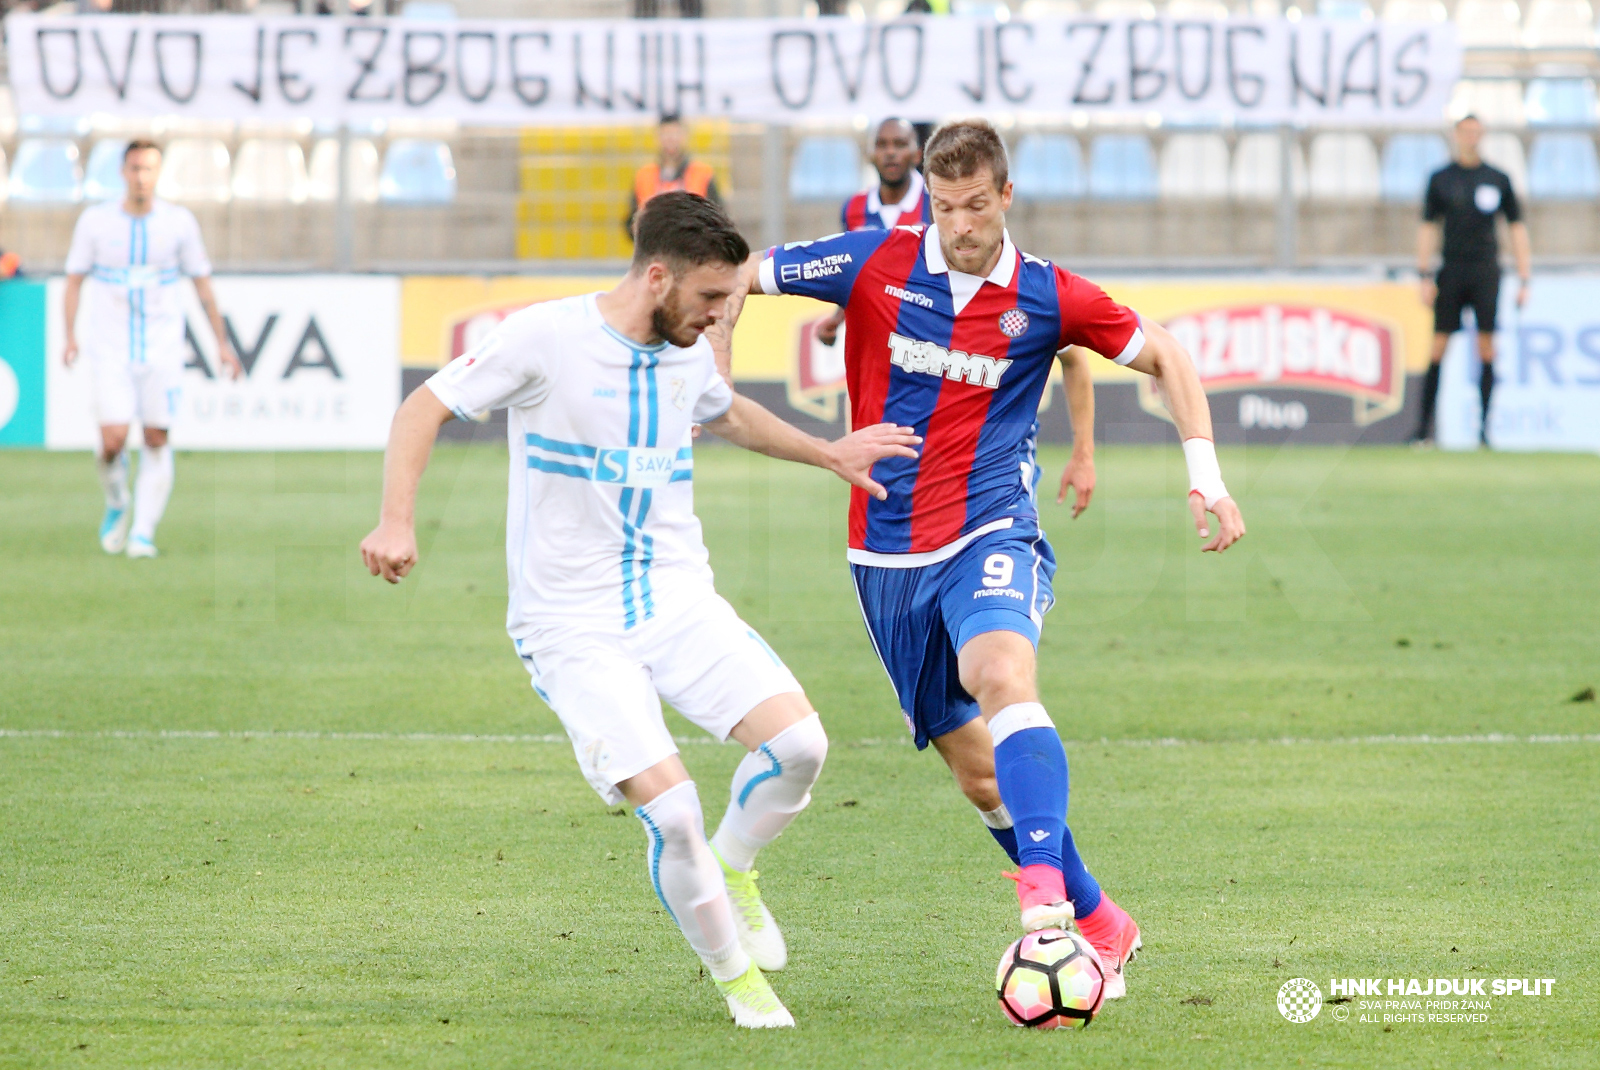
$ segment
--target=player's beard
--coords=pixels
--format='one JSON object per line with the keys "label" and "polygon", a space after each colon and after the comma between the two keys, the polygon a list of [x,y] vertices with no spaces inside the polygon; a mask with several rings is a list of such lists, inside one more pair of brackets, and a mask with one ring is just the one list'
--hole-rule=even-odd
{"label": "player's beard", "polygon": [[678,288],[676,282],[652,312],[652,329],[654,333],[676,347],[687,348],[696,344],[705,327],[693,324],[678,300]]}
{"label": "player's beard", "polygon": [[[953,240],[950,246],[942,249],[949,267],[970,274],[979,273],[983,265],[988,263],[1002,246],[1004,241],[1003,233],[991,244],[986,246],[979,244],[969,248],[959,248],[955,246]],[[977,265],[972,267],[960,266],[973,263]]]}

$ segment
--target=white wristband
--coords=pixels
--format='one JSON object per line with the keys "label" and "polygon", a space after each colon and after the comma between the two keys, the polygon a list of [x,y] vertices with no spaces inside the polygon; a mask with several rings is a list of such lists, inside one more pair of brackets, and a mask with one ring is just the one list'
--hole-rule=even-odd
{"label": "white wristband", "polygon": [[1213,509],[1218,502],[1229,495],[1223,482],[1213,442],[1207,438],[1196,437],[1183,440],[1183,447],[1190,480],[1191,493],[1200,493],[1207,509]]}

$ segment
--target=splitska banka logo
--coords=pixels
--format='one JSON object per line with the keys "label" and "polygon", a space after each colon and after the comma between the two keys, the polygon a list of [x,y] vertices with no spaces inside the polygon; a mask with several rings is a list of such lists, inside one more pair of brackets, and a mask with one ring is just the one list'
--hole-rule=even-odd
{"label": "splitska banka logo", "polygon": [[892,332],[889,341],[891,363],[911,372],[927,374],[991,389],[997,388],[1004,372],[1014,362],[1009,359],[998,359],[988,356],[949,350],[930,342],[908,338]]}

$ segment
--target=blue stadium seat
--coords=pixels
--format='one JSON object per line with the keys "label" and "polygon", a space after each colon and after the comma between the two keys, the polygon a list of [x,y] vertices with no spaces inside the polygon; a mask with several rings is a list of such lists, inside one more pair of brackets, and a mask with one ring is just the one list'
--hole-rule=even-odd
{"label": "blue stadium seat", "polygon": [[1154,151],[1149,139],[1142,135],[1126,134],[1107,134],[1096,137],[1092,143],[1089,168],[1089,192],[1093,198],[1107,200],[1155,200],[1158,194],[1159,182]]}
{"label": "blue stadium seat", "polygon": [[1383,150],[1381,165],[1381,194],[1383,199],[1393,201],[1420,201],[1423,197],[1429,177],[1434,171],[1448,164],[1450,157],[1448,146],[1441,136],[1433,134],[1398,134],[1388,139]]}
{"label": "blue stadium seat", "polygon": [[1011,161],[1011,175],[1017,197],[1035,200],[1055,200],[1082,197],[1086,186],[1081,148],[1076,138],[1064,135],[1029,134],[1021,138]]}
{"label": "blue stadium seat", "polygon": [[846,197],[858,191],[861,179],[859,147],[853,138],[841,136],[812,136],[802,138],[796,148],[789,178],[789,196],[796,200],[823,200]]}
{"label": "blue stadium seat", "polygon": [[62,138],[27,138],[18,143],[7,184],[9,199],[14,203],[67,204],[80,202],[83,197],[83,184],[78,145],[74,141]]}
{"label": "blue stadium seat", "polygon": [[1348,21],[1371,21],[1374,17],[1374,12],[1367,0],[1319,0],[1316,9],[1317,16],[1324,19]]}
{"label": "blue stadium seat", "polygon": [[106,138],[98,141],[93,145],[85,171],[84,196],[86,200],[100,201],[124,198],[125,184],[121,172],[124,154],[128,142],[124,139]]}
{"label": "blue stadium seat", "polygon": [[1529,125],[1590,125],[1594,123],[1594,84],[1587,79],[1534,79],[1529,81],[1526,98],[1526,114]]}
{"label": "blue stadium seat", "polygon": [[1538,199],[1593,199],[1600,195],[1600,162],[1593,139],[1587,135],[1574,133],[1546,133],[1534,137],[1528,163],[1528,184],[1530,197]]}
{"label": "blue stadium seat", "polygon": [[447,204],[455,201],[457,189],[456,175],[450,148],[445,142],[428,139],[400,138],[389,143],[379,181],[379,198],[383,203],[406,204]]}

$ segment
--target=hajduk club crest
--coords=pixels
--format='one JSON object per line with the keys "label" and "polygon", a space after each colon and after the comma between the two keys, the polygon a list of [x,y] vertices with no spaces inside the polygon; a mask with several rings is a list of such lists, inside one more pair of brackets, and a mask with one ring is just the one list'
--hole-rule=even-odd
{"label": "hajduk club crest", "polygon": [[1029,324],[1029,318],[1026,313],[1016,307],[1001,314],[999,318],[999,329],[1004,336],[1014,339],[1021,336],[1027,331]]}

